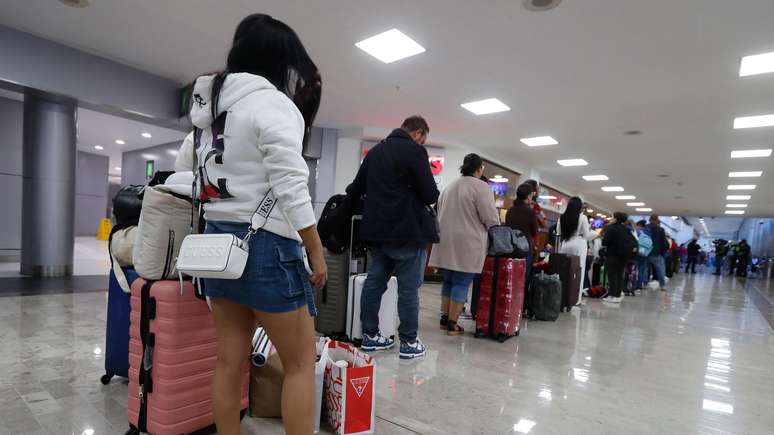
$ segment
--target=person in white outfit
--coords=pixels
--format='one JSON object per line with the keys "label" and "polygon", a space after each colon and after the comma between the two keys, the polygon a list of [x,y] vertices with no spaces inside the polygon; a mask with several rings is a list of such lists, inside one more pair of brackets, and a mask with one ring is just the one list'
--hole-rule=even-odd
{"label": "person in white outfit", "polygon": [[[588,242],[599,235],[590,229],[588,218],[582,213],[583,207],[583,201],[578,197],[572,197],[569,201],[566,210],[560,218],[557,228],[558,237],[560,238],[558,252],[562,254],[575,255],[580,256],[581,273],[579,277],[581,283],[578,288],[583,292],[583,277],[585,273],[586,260],[588,249]],[[578,305],[582,304],[578,295]]]}

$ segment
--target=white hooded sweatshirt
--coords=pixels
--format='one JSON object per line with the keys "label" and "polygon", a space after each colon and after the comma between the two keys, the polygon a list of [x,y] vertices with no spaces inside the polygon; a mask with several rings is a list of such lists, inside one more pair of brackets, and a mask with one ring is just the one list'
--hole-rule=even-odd
{"label": "white hooded sweatshirt", "polygon": [[[293,102],[263,77],[247,73],[234,73],[227,76],[220,93],[217,111],[219,123],[211,117],[211,89],[214,76],[203,76],[197,79],[193,90],[194,99],[191,116],[194,125],[203,130],[199,147],[196,151],[198,165],[203,165],[206,172],[205,184],[209,183],[215,193],[214,198],[204,204],[206,220],[249,223],[257,207],[270,189],[278,201],[263,229],[284,237],[299,240],[298,230],[309,227],[316,222],[307,183],[309,172],[302,155],[302,143],[304,131],[303,117]],[[184,140],[175,164],[175,171],[192,171],[193,167],[194,140],[192,132]],[[218,134],[213,144],[213,128]]]}

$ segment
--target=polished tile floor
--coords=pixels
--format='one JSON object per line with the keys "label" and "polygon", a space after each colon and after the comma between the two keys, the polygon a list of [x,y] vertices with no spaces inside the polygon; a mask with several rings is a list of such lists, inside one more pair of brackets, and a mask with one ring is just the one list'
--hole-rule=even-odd
{"label": "polished tile floor", "polygon": [[[625,299],[619,307],[605,306],[597,300],[587,301],[583,308],[561,316],[557,322],[526,322],[521,336],[502,344],[492,340],[442,336],[436,329],[439,286],[429,284],[423,289],[421,333],[430,350],[425,360],[402,363],[393,352],[378,355],[377,434],[769,434],[774,433],[774,334],[762,311],[772,315],[773,282],[681,273],[672,280],[667,293],[645,290],[642,295]],[[97,435],[122,433],[126,428],[126,384],[118,379],[103,387],[98,380],[102,373],[106,294],[100,291],[70,294],[0,297],[0,420],[0,435],[35,434]],[[282,434],[279,422],[245,419],[245,434]]]}

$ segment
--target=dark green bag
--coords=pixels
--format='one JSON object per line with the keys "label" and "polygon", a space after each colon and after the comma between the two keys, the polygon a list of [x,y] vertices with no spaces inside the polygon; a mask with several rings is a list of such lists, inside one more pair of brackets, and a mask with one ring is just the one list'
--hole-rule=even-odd
{"label": "dark green bag", "polygon": [[530,285],[528,310],[529,318],[537,320],[554,321],[558,318],[561,309],[562,287],[559,275],[548,275],[541,271],[540,273],[533,276]]}

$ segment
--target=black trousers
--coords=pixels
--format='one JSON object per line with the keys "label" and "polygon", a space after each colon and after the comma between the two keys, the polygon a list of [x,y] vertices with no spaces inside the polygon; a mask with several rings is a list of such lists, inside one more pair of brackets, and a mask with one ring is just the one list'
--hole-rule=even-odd
{"label": "black trousers", "polygon": [[698,256],[688,256],[688,260],[686,265],[685,272],[687,273],[690,268],[691,273],[695,273],[696,263],[697,265]]}
{"label": "black trousers", "polygon": [[610,297],[620,297],[624,287],[624,272],[626,264],[625,260],[619,257],[607,256],[606,259],[606,271],[608,279],[608,289]]}
{"label": "black trousers", "polygon": [[715,265],[716,269],[715,273],[719,275],[721,274],[722,264],[723,266],[723,261],[724,257],[722,256],[718,256],[720,257],[716,257],[715,261]]}

